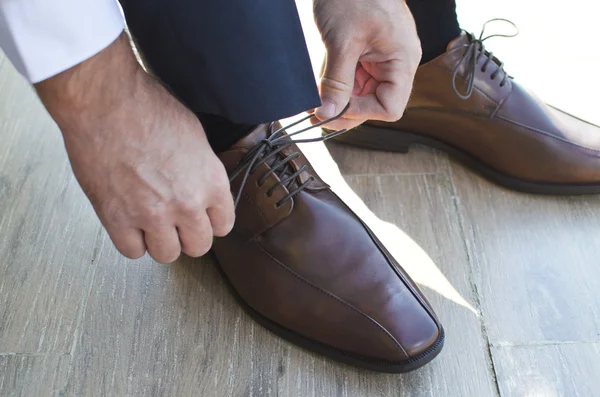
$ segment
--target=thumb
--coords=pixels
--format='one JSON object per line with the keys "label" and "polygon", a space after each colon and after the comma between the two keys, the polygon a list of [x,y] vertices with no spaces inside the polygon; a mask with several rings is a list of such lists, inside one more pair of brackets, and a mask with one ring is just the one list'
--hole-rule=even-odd
{"label": "thumb", "polygon": [[323,120],[331,118],[339,114],[346,106],[349,102],[353,91],[356,69],[358,62],[359,56],[350,54],[349,52],[337,51],[332,51],[328,49],[322,76],[320,83],[320,93],[322,105],[317,109],[315,114],[319,120]]}

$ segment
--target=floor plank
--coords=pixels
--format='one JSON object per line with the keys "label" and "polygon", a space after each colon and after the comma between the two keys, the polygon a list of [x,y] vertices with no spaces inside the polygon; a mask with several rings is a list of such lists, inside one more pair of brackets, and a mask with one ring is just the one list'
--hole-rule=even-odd
{"label": "floor plank", "polygon": [[417,147],[411,148],[410,155],[405,154],[362,149],[334,142],[327,142],[327,148],[331,155],[336,161],[340,170],[343,175],[364,175],[387,174],[408,174],[431,173],[444,172],[447,166],[446,156],[439,152],[423,147]]}
{"label": "floor plank", "polygon": [[[450,200],[449,190],[435,188],[439,177],[393,177],[353,177],[351,184],[390,222],[402,222],[422,238],[427,247],[445,264],[450,280],[445,283],[441,275],[435,276],[444,292],[452,301],[427,290],[435,305],[440,308],[449,333],[447,349],[435,364],[408,376],[379,375],[345,366],[290,345],[257,325],[239,308],[208,259],[196,260],[185,258],[170,267],[161,266],[146,258],[140,261],[129,261],[119,256],[105,236],[98,252],[98,269],[86,309],[84,325],[71,381],[73,395],[99,396],[115,394],[156,396],[169,395],[269,396],[414,396],[417,389],[422,396],[457,395],[495,396],[495,390],[486,359],[486,346],[480,331],[478,318],[461,299],[461,293],[470,298],[466,254],[461,246],[454,215],[445,213],[444,203]],[[435,234],[430,223],[421,220],[431,212],[442,216]],[[418,198],[412,194],[419,188],[429,199]],[[392,218],[399,202],[404,202],[405,208]],[[462,258],[457,265],[450,258],[455,254]],[[372,196],[373,190],[381,195]],[[450,290],[454,284],[458,291]]]}
{"label": "floor plank", "polygon": [[118,254],[106,236],[99,249],[98,270],[87,307],[81,340],[74,366],[71,394],[81,396],[142,395],[147,396],[177,395],[182,396],[240,396],[297,395],[306,396],[315,395],[315,366],[332,365],[328,362],[320,364],[321,358],[289,345],[254,323],[238,306],[208,257],[198,260],[184,258],[170,266],[162,266],[147,258],[136,261],[126,260]]}
{"label": "floor plank", "polygon": [[72,175],[58,130],[44,110],[29,85],[20,78],[9,63],[5,62],[0,68],[0,122],[1,143],[0,150],[0,303],[0,352],[18,353],[45,352],[69,353],[71,349],[81,306],[85,298],[93,269],[90,263],[99,223]]}
{"label": "floor plank", "polygon": [[336,190],[341,191],[347,202],[369,225],[399,262],[420,285],[442,321],[447,334],[444,350],[438,358],[422,370],[398,378],[396,386],[390,389],[408,390],[407,395],[458,396],[496,396],[496,391],[487,351],[487,343],[482,333],[471,282],[471,277],[467,254],[462,238],[449,181],[445,175],[441,175],[345,177],[349,186],[365,203],[354,200],[336,184]]}
{"label": "floor plank", "polygon": [[590,397],[600,395],[600,380],[598,376],[600,372],[600,343],[591,343],[587,344],[564,344],[531,346],[497,347],[492,349],[494,360],[498,374],[498,380],[503,397],[526,397],[533,396],[556,397]]}
{"label": "floor plank", "polygon": [[598,259],[600,255],[600,197],[542,197],[512,192],[492,185],[461,166],[453,164],[452,168],[471,257],[475,271],[476,283],[482,298],[482,306],[491,342],[527,343],[533,341],[600,341],[600,280],[598,276]]}
{"label": "floor plank", "polygon": [[0,395],[4,397],[12,397],[65,396],[65,389],[70,359],[69,355],[64,354],[54,355],[12,355],[0,354]]}

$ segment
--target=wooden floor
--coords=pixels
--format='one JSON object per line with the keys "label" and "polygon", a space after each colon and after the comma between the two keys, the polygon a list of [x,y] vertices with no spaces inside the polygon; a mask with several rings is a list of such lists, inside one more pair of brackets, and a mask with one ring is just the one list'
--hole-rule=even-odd
{"label": "wooden floor", "polygon": [[490,184],[438,152],[418,148],[405,155],[364,151],[336,145],[310,144],[304,149],[322,176],[365,219],[424,290],[447,329],[447,343],[441,355],[424,369],[404,375],[381,375],[342,365],[296,347],[261,328],[239,308],[209,260],[184,258],[169,266],[158,265],[147,257],[134,261],[122,258],[112,246],[71,173],[59,133],[28,85],[19,78],[9,63],[0,54],[0,396],[321,396],[578,397],[600,397],[600,196],[573,198],[538,197],[511,192]]}

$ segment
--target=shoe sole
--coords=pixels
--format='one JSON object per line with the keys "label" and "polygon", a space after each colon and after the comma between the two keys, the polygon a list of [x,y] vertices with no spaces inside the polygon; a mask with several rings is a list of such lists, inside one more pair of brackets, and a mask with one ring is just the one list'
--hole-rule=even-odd
{"label": "shoe sole", "polygon": [[235,298],[245,311],[256,321],[265,328],[270,331],[288,341],[309,350],[331,358],[338,361],[360,368],[385,373],[402,373],[415,370],[427,364],[435,358],[443,348],[445,337],[444,329],[440,326],[440,331],[438,337],[431,347],[417,356],[404,361],[395,362],[371,358],[343,351],[314,340],[305,337],[280,325],[264,316],[255,310],[247,303],[243,299],[237,292],[220,266],[216,257],[213,252],[215,264]]}
{"label": "shoe sole", "polygon": [[[405,153],[414,145],[422,145],[431,147],[445,152],[492,182],[510,189],[526,193],[549,195],[587,195],[600,193],[600,184],[557,184],[528,181],[506,175],[486,165],[471,155],[455,147],[436,139],[416,134],[366,125],[362,125],[335,138],[334,141],[354,146],[378,150]],[[332,132],[325,129],[325,134]]]}

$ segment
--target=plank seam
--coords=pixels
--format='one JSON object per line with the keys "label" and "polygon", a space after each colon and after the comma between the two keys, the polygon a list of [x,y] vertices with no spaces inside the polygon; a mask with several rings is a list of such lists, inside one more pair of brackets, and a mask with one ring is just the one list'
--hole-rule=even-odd
{"label": "plank seam", "polygon": [[450,184],[455,212],[458,218],[460,235],[463,242],[468,264],[468,279],[471,287],[473,298],[477,311],[477,315],[480,325],[481,334],[486,345],[486,361],[488,361],[488,370],[494,384],[496,396],[502,397],[501,389],[498,380],[497,373],[493,357],[492,348],[481,306],[481,295],[474,279],[473,266],[473,257],[471,254],[464,226],[464,218],[459,203],[458,195],[453,176],[452,167],[447,166],[447,173],[450,180]]}
{"label": "plank seam", "polygon": [[589,341],[585,340],[579,341],[553,341],[542,341],[520,342],[510,342],[506,341],[500,342],[492,342],[490,347],[499,348],[504,348],[527,347],[540,347],[549,346],[572,345],[578,345],[595,344],[600,345],[600,341]]}

